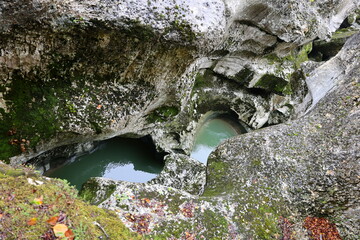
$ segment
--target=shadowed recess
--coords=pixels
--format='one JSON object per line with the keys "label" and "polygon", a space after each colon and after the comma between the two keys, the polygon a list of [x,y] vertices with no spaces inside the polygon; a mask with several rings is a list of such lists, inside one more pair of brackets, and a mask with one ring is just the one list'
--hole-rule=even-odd
{"label": "shadowed recess", "polygon": [[88,154],[68,159],[64,159],[64,163],[60,166],[49,170],[44,175],[51,177],[66,179],[79,190],[84,182],[88,180],[91,177],[102,177],[116,180],[120,180],[132,182],[146,182],[150,180],[160,173],[163,168],[163,160],[159,158],[154,146],[145,138],[140,139],[120,138],[114,138],[102,142],[92,151]]}

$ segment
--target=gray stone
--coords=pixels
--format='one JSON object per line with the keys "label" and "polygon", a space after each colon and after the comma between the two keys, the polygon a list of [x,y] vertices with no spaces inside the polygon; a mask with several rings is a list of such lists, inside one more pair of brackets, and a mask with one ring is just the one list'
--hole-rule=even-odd
{"label": "gray stone", "polygon": [[150,184],[159,184],[186,191],[192,194],[196,195],[200,194],[203,190],[205,184],[206,178],[205,174],[206,168],[204,164],[189,157],[185,155],[178,154],[174,155],[172,154],[166,156],[164,160],[165,164],[164,168],[160,174],[154,179],[147,182]]}

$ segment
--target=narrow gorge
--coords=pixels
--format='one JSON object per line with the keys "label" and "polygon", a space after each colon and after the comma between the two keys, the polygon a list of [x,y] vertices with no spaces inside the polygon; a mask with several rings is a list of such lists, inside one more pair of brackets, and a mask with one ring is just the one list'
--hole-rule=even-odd
{"label": "narrow gorge", "polygon": [[[360,2],[356,0],[195,0],[137,0],[0,0],[0,239],[183,239],[188,240],[203,239],[360,240],[360,117]],[[57,225],[66,225],[66,231],[59,233]]]}

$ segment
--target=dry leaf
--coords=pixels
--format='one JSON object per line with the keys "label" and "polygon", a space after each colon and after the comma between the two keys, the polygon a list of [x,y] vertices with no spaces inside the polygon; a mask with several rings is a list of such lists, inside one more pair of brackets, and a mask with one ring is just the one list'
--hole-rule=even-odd
{"label": "dry leaf", "polygon": [[37,222],[37,218],[33,218],[27,221],[27,225],[32,226],[36,224]]}
{"label": "dry leaf", "polygon": [[56,225],[57,222],[59,218],[58,216],[53,216],[55,217],[52,217],[45,222],[49,223],[51,225]]}
{"label": "dry leaf", "polygon": [[69,230],[65,232],[65,238],[66,236],[68,240],[74,240],[75,236],[71,229],[69,229]]}
{"label": "dry leaf", "polygon": [[42,205],[43,203],[43,196],[39,197],[41,198],[34,198],[33,203],[37,205]]}
{"label": "dry leaf", "polygon": [[53,228],[54,233],[56,237],[65,237],[65,233],[68,231],[68,227],[64,224],[56,224]]}

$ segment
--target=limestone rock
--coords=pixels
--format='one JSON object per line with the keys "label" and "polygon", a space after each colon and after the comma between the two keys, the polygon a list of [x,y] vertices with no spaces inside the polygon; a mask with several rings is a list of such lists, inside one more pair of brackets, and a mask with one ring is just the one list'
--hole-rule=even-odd
{"label": "limestone rock", "polygon": [[[360,232],[358,213],[360,196],[358,191],[360,184],[359,176],[360,170],[358,151],[359,133],[359,110],[358,106],[359,84],[359,62],[355,60],[359,57],[360,35],[358,34],[349,40],[339,54],[324,65],[314,70],[308,79],[320,83],[329,79],[326,74],[322,75],[323,67],[337,70],[338,74],[332,75],[333,87],[328,94],[329,89],[326,84],[319,88],[320,96],[313,97],[320,100],[309,113],[303,117],[288,124],[283,124],[253,132],[231,139],[220,146],[209,158],[207,180],[204,194],[229,198],[247,202],[247,199],[262,199],[270,209],[265,210],[272,214],[289,214],[299,212],[301,216],[326,216],[333,220],[337,219],[336,224],[339,228],[342,236],[347,239],[356,239]],[[239,208],[240,219],[246,219],[246,203]],[[261,206],[262,202],[258,202],[254,205]],[[260,210],[256,210],[258,214],[263,214]],[[282,206],[277,205],[280,201]]]}
{"label": "limestone rock", "polygon": [[192,194],[196,195],[201,193],[205,184],[206,176],[205,177],[206,166],[200,162],[192,159],[185,155],[175,154],[177,155],[169,155],[164,158],[165,164],[164,168],[160,174],[154,179],[149,182],[149,184],[159,184],[186,191]]}
{"label": "limestone rock", "polygon": [[359,6],[359,2],[355,0],[339,1],[326,0],[322,1],[309,1],[305,0],[297,1],[290,1],[278,0],[264,1],[260,0],[252,1],[247,1],[225,0],[225,2],[231,18],[230,24],[240,22],[248,25],[255,26],[268,33],[274,35],[287,42],[292,42],[303,43],[313,39],[318,36],[322,39],[329,38],[332,32],[336,30],[347,16]]}

